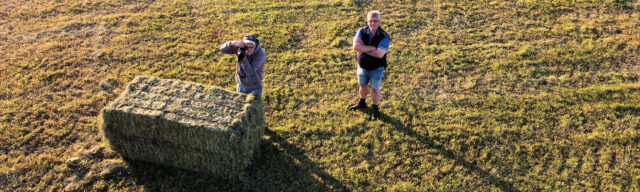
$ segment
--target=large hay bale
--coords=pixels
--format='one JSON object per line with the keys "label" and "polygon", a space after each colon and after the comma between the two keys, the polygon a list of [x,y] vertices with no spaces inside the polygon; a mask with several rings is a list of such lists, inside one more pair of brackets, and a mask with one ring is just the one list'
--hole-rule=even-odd
{"label": "large hay bale", "polygon": [[201,85],[182,81],[143,77],[136,77],[119,97],[102,110],[102,118],[101,129],[103,135],[108,141],[112,149],[131,159],[140,160],[192,170],[209,172],[224,177],[234,177],[250,164],[250,159],[257,150],[265,128],[265,122],[262,102],[260,98],[245,94],[226,91],[220,88]]}

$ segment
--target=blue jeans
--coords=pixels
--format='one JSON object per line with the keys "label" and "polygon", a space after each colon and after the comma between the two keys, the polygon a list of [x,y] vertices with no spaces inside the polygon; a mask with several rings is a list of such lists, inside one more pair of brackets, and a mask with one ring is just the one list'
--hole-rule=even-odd
{"label": "blue jeans", "polygon": [[250,94],[248,93],[253,93],[257,96],[261,98],[262,98],[261,93],[262,95],[262,89],[264,88],[250,89],[243,87],[239,84],[237,84],[237,92],[245,93]]}
{"label": "blue jeans", "polygon": [[383,78],[384,67],[380,67],[376,69],[368,71],[358,66],[357,69],[358,80],[360,85],[365,85],[369,84],[370,87],[374,89],[380,89],[381,87],[382,78]]}

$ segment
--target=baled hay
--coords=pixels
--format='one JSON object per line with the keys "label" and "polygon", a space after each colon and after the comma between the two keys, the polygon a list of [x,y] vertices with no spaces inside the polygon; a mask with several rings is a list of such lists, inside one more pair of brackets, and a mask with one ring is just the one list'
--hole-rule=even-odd
{"label": "baled hay", "polygon": [[102,110],[101,132],[109,142],[111,148],[128,158],[183,168],[198,171],[206,171],[223,176],[231,177],[236,175],[249,165],[251,158],[258,148],[265,126],[263,107],[261,99],[251,94],[244,94],[226,91],[216,87],[210,87],[188,82],[144,77],[140,76],[135,78],[121,95]]}

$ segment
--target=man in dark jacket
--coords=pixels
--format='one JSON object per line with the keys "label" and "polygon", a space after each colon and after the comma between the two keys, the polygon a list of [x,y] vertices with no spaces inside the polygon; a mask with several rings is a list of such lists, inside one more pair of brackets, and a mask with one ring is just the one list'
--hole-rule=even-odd
{"label": "man in dark jacket", "polygon": [[371,96],[373,104],[372,109],[371,119],[374,120],[378,119],[380,115],[379,106],[382,97],[381,90],[381,83],[384,70],[387,66],[386,53],[389,47],[390,41],[390,36],[380,26],[381,17],[379,11],[375,10],[367,12],[367,26],[359,29],[353,41],[353,48],[356,52],[357,65],[357,72],[359,84],[359,100],[355,105],[349,106],[349,110],[363,109],[367,107],[366,98],[368,94],[369,88],[371,88],[372,96]]}
{"label": "man in dark jacket", "polygon": [[237,91],[244,93],[253,93],[262,98],[264,66],[266,59],[266,54],[264,50],[260,45],[260,43],[256,36],[252,34],[246,34],[242,40],[234,40],[223,43],[220,47],[220,51],[226,54],[235,54],[237,58],[235,78],[237,83]]}

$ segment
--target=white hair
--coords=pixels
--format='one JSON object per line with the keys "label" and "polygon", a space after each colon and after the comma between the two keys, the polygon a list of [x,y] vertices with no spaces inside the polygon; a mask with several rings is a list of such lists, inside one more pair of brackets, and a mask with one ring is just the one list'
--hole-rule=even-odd
{"label": "white hair", "polygon": [[368,19],[372,16],[376,16],[380,21],[381,17],[381,13],[377,10],[372,10],[368,12],[367,15],[367,19]]}

